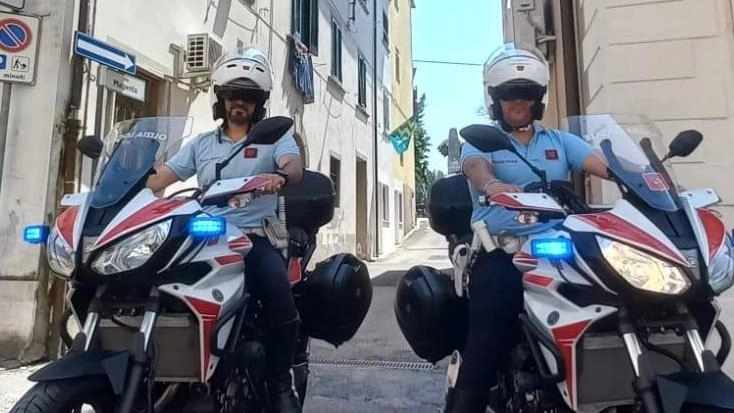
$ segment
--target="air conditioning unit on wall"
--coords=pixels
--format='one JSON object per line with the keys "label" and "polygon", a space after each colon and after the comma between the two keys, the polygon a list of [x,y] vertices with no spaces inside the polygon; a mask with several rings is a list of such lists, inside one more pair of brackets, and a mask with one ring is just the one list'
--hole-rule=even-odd
{"label": "air conditioning unit on wall", "polygon": [[216,40],[207,33],[195,33],[187,35],[185,45],[181,45],[171,44],[170,51],[176,56],[177,62],[175,66],[175,77],[181,81],[185,81],[192,87],[207,92],[209,86],[210,76],[216,61],[221,57],[223,50],[221,43]]}
{"label": "air conditioning unit on wall", "polygon": [[503,13],[504,17],[504,29],[505,41],[509,42],[513,41],[519,44],[533,45],[539,49],[548,57],[550,49],[549,46],[552,45],[556,38],[554,34],[554,25],[552,11],[552,0],[505,0]]}
{"label": "air conditioning unit on wall", "polygon": [[222,54],[222,45],[215,40],[211,38],[209,34],[205,33],[200,33],[196,34],[188,34],[184,57],[184,61],[186,72],[197,75],[204,73],[210,73],[216,61]]}

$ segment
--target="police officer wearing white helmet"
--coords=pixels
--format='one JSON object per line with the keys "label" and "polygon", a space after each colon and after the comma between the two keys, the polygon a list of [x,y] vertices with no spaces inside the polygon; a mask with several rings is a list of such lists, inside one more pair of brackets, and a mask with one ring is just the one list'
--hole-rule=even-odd
{"label": "police officer wearing white helmet", "polygon": [[[496,126],[502,129],[519,152],[538,168],[546,171],[548,180],[569,180],[571,171],[590,173],[603,178],[607,176],[606,165],[600,158],[592,154],[592,147],[576,135],[543,127],[539,121],[543,115],[548,98],[549,67],[545,59],[535,48],[522,48],[506,43],[492,54],[484,66],[484,91],[487,109]],[[469,331],[455,387],[449,390],[445,412],[484,412],[487,407],[490,389],[497,385],[497,373],[500,361],[508,358],[510,349],[519,336],[518,316],[523,306],[523,290],[521,274],[514,266],[510,255],[499,249],[490,253],[482,252],[471,269],[469,288]],[[525,185],[538,181],[538,177],[510,151],[484,153],[468,143],[463,143],[461,160],[463,173],[468,179],[472,199],[477,200],[482,195],[491,196],[508,192],[520,192]],[[523,225],[515,220],[517,214],[500,207],[485,207],[475,201],[471,222],[484,220],[491,234],[507,233],[517,235],[526,235],[543,231],[558,222]]]}
{"label": "police officer wearing white helmet", "polygon": [[[221,178],[225,179],[256,175],[268,177],[269,181],[258,197],[242,209],[223,208],[211,212],[224,217],[232,224],[244,230],[253,242],[253,246],[247,257],[246,268],[248,287],[253,294],[262,300],[269,329],[265,344],[267,351],[267,380],[272,404],[268,411],[285,413],[302,412],[295,390],[291,370],[295,353],[300,321],[291,290],[283,257],[262,232],[264,218],[274,216],[277,208],[277,192],[285,185],[298,182],[302,174],[302,159],[291,130],[275,143],[271,145],[251,145],[240,156],[236,156],[221,172]],[[252,47],[228,53],[219,59],[211,76],[212,90],[212,112],[215,120],[223,119],[222,126],[196,137],[184,147],[149,179],[148,185],[155,193],[180,180],[184,181],[196,174],[200,186],[209,184],[215,180],[215,164],[226,159],[245,138],[250,129],[266,115],[266,104],[273,86],[271,63],[262,52]]]}

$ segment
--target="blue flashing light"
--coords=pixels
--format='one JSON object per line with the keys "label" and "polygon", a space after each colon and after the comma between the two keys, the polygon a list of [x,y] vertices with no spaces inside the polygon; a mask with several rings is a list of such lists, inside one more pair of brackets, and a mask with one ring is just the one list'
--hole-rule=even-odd
{"label": "blue flashing light", "polygon": [[50,232],[50,227],[43,225],[31,225],[24,228],[23,238],[24,242],[31,244],[41,244],[46,243]]}
{"label": "blue flashing light", "polygon": [[567,259],[573,257],[573,245],[570,239],[558,237],[560,238],[546,239],[540,239],[532,240],[531,245],[531,252],[533,256],[537,258],[560,259]]}
{"label": "blue flashing light", "polygon": [[189,223],[188,230],[190,235],[197,238],[206,238],[224,235],[226,232],[226,220],[222,217],[199,216],[201,217],[193,217]]}

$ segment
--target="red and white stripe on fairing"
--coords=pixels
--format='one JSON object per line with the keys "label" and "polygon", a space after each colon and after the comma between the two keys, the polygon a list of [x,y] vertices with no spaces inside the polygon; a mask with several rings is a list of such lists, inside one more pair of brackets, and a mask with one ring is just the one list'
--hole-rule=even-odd
{"label": "red and white stripe on fairing", "polygon": [[697,211],[705,232],[708,243],[709,259],[713,259],[724,244],[726,237],[726,226],[722,220],[712,212],[706,209],[698,209]]}
{"label": "red and white stripe on fairing", "polygon": [[192,201],[173,199],[160,199],[154,196],[151,191],[145,190],[140,193],[123,208],[104,230],[95,244],[96,249],[138,229],[171,216],[193,214],[200,210],[198,203]]}
{"label": "red and white stripe on fairing", "polygon": [[199,320],[200,326],[200,349],[202,357],[201,369],[203,381],[207,381],[212,372],[209,368],[212,351],[212,342],[214,329],[220,314],[221,306],[217,303],[190,296],[186,296],[185,298],[193,312]]}
{"label": "red and white stripe on fairing", "polygon": [[538,259],[534,257],[530,254],[522,250],[514,254],[513,260],[513,264],[522,272],[531,271],[538,267]]}
{"label": "red and white stripe on fairing", "polygon": [[229,241],[228,240],[228,245],[229,249],[235,252],[242,254],[248,251],[252,246],[252,242],[248,237],[243,235]]}
{"label": "red and white stripe on fairing", "polygon": [[253,191],[264,186],[270,181],[268,178],[261,176],[253,176],[255,177],[248,178],[246,182],[242,186],[240,190],[243,192],[248,192]]}
{"label": "red and white stripe on fairing", "polygon": [[241,254],[229,254],[226,255],[214,257],[214,259],[219,265],[223,266],[236,264],[240,264],[245,260]]}
{"label": "red and white stripe on fairing", "polygon": [[639,211],[628,202],[624,200],[619,200],[611,211],[607,212],[571,216],[565,220],[564,225],[573,231],[597,233],[611,239],[627,243],[656,255],[662,256],[683,266],[689,266],[687,261],[680,252],[664,233],[651,222]]}
{"label": "red and white stripe on fairing", "polygon": [[576,344],[591,323],[590,319],[581,321],[554,328],[552,330],[554,340],[563,357],[566,371],[566,384],[569,402],[572,408],[576,409],[578,404],[577,395]]}
{"label": "red and white stripe on fairing", "polygon": [[73,246],[76,238],[75,235],[76,222],[79,214],[80,206],[71,206],[64,210],[56,219],[56,228],[61,237],[66,241],[69,246]]}
{"label": "red and white stripe on fairing", "polygon": [[235,178],[218,181],[217,183],[207,190],[203,197],[204,200],[223,197],[235,194],[251,192],[266,185],[269,181],[268,177],[260,176],[251,176],[253,177]]}
{"label": "red and white stripe on fairing", "polygon": [[532,284],[543,288],[547,288],[553,283],[554,279],[546,276],[532,273],[525,273],[523,276],[524,283],[528,284]]}
{"label": "red and white stripe on fairing", "polygon": [[501,193],[490,197],[490,206],[500,206],[512,210],[545,211],[559,213],[565,213],[564,209],[552,198],[544,194],[528,193]]}

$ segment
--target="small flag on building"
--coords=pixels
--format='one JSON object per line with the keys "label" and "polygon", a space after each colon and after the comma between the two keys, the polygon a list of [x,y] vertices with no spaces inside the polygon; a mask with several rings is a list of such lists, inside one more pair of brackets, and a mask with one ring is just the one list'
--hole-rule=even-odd
{"label": "small flag on building", "polygon": [[415,128],[415,119],[414,114],[389,134],[389,138],[396,152],[399,154],[406,152],[409,147]]}

